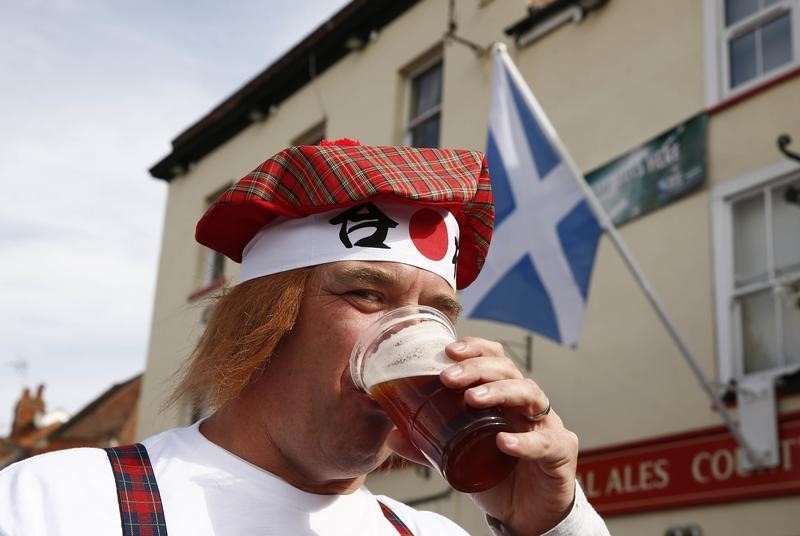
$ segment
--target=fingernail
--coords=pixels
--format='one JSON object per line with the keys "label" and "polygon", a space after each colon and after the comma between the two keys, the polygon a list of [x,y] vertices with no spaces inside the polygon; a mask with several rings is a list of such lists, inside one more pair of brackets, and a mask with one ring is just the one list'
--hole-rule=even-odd
{"label": "fingernail", "polygon": [[503,439],[505,443],[508,447],[515,447],[518,443],[518,439],[513,435],[508,435],[504,434]]}
{"label": "fingernail", "polygon": [[463,373],[463,369],[464,368],[459,365],[455,365],[448,368],[444,371],[444,374],[451,378],[455,378],[459,376]]}
{"label": "fingernail", "polygon": [[489,389],[485,386],[481,385],[482,386],[475,387],[468,390],[475,396],[480,397],[481,397],[487,394]]}
{"label": "fingernail", "polygon": [[459,342],[454,342],[449,345],[452,350],[459,352],[466,350],[467,346],[466,343],[458,341]]}

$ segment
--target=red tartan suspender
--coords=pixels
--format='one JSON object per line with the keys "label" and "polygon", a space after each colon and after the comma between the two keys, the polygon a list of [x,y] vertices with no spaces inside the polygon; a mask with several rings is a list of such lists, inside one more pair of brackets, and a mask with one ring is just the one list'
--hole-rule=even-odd
{"label": "red tartan suspender", "polygon": [[410,529],[407,526],[389,507],[379,500],[377,500],[385,517],[391,523],[401,536],[414,536]]}
{"label": "red tartan suspender", "polygon": [[137,444],[105,449],[112,467],[116,484],[123,536],[167,536],[167,532],[160,495],[150,460],[145,447]]}
{"label": "red tartan suspender", "polygon": [[[105,449],[110,461],[116,483],[121,519],[123,536],[167,536],[167,532],[160,495],[150,460],[145,448],[141,443]],[[408,527],[390,508],[378,500],[383,514],[398,532],[400,536],[414,536]]]}

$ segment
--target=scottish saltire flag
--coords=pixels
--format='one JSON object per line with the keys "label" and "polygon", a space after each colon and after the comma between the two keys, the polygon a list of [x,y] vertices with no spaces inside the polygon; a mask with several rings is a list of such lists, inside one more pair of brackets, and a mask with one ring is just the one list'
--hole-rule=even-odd
{"label": "scottish saltire flag", "polygon": [[596,249],[602,231],[581,187],[582,176],[577,176],[551,126],[504,47],[495,47],[487,154],[496,206],[495,230],[485,265],[480,275],[460,296],[465,316],[514,324],[568,346],[575,346],[579,336]]}

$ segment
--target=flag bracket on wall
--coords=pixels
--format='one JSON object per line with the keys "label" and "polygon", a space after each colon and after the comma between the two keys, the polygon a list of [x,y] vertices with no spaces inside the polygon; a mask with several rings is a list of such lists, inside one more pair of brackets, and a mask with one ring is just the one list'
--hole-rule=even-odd
{"label": "flag bracket on wall", "polygon": [[787,148],[791,141],[791,137],[786,134],[781,134],[778,138],[777,142],[779,150],[788,158],[796,161],[800,163],[800,153],[795,152]]}
{"label": "flag bracket on wall", "polygon": [[[523,365],[526,372],[533,372],[533,337],[531,333],[526,333],[524,342],[513,340],[500,339],[498,342],[502,344],[509,355],[514,361]],[[524,355],[521,356],[519,352],[524,352]]]}
{"label": "flag bracket on wall", "polygon": [[485,47],[478,44],[457,34],[457,23],[455,19],[455,0],[450,0],[449,4],[448,21],[448,28],[444,35],[444,42],[455,42],[468,47],[480,58],[488,54],[492,46]]}

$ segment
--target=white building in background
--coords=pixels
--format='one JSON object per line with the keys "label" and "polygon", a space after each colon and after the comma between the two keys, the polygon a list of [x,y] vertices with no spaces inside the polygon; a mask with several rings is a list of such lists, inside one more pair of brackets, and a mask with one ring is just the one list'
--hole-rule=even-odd
{"label": "white building in background", "polygon": [[[354,137],[367,144],[405,144],[482,149],[486,143],[490,63],[459,39],[484,46],[503,40],[577,163],[619,224],[619,230],[714,389],[723,394],[734,417],[749,412],[748,437],[772,454],[771,469],[747,473],[720,417],[609,241],[602,239],[592,279],[585,322],[577,350],[564,349],[512,326],[462,320],[458,331],[501,340],[545,389],[565,423],[581,437],[580,477],[588,494],[615,534],[758,534],[762,536],[800,534],[800,250],[800,163],[779,151],[778,136],[788,134],[787,151],[800,152],[800,0],[558,0],[539,2],[529,10],[524,2],[505,0],[456,0],[456,35],[448,37],[449,3],[442,0],[355,0],[173,140],[172,151],[150,170],[155,177],[168,181],[169,190],[151,338],[139,414],[138,437],[193,421],[199,410],[188,405],[158,412],[171,387],[168,379],[191,350],[202,329],[209,296],[222,285],[236,282],[238,266],[194,242],[194,225],[216,194],[286,145],[317,142],[320,138]],[[370,477],[370,488],[447,515],[475,534],[486,533],[484,522],[468,498],[449,491],[442,480],[419,467],[383,471]]]}

